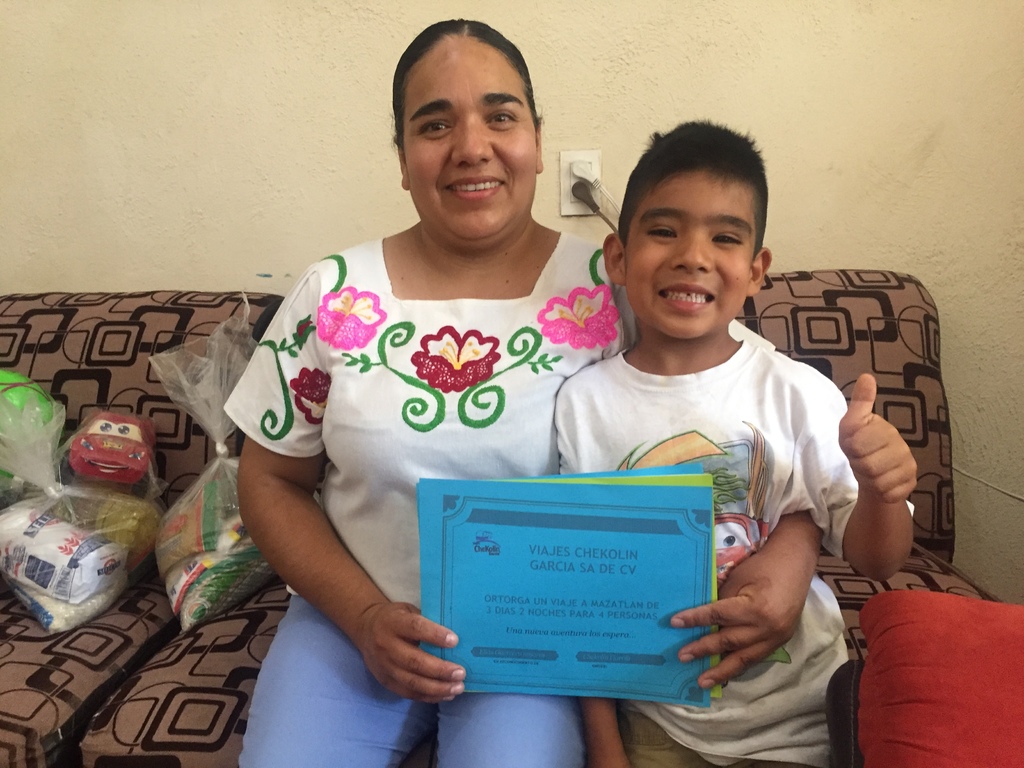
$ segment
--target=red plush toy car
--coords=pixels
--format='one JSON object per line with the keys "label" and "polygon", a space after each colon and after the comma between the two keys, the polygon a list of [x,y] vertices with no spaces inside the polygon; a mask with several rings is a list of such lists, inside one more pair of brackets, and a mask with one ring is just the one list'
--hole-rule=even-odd
{"label": "red plush toy car", "polygon": [[100,479],[132,485],[143,479],[148,472],[155,443],[155,431],[151,421],[128,414],[101,411],[92,415],[72,439],[69,450],[69,461],[74,473]]}

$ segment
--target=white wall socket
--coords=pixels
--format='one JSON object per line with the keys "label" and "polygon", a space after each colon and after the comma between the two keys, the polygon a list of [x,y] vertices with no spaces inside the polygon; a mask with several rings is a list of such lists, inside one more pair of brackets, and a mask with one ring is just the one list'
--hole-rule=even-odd
{"label": "white wall socket", "polygon": [[590,150],[565,150],[559,152],[560,168],[560,212],[562,216],[573,216],[596,215],[587,205],[574,197],[571,190],[573,183],[579,179],[572,174],[571,169],[572,163],[578,161],[589,163],[591,170],[597,178],[601,179],[601,149],[592,149]]}

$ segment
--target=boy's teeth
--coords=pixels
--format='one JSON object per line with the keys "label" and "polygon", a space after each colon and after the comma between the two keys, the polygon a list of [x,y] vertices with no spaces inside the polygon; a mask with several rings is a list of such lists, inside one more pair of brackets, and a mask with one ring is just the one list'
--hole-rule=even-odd
{"label": "boy's teeth", "polygon": [[494,181],[488,181],[490,182],[485,182],[473,184],[454,185],[454,188],[459,191],[478,191],[493,188],[498,186],[500,182]]}
{"label": "boy's teeth", "polygon": [[674,301],[684,301],[694,303],[707,303],[708,297],[706,294],[666,291],[666,297]]}

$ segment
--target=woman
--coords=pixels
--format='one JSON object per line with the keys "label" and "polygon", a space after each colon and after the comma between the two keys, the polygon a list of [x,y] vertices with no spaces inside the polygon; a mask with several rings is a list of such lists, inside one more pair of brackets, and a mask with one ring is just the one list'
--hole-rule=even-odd
{"label": "woman", "polygon": [[[451,647],[458,641],[451,631],[420,617],[415,482],[420,477],[504,478],[557,472],[552,423],[555,392],[566,376],[621,347],[623,330],[609,288],[597,277],[595,247],[542,226],[531,217],[537,175],[542,171],[540,125],[527,66],[517,48],[480,22],[448,21],[430,26],[415,39],[397,64],[393,87],[395,135],[404,186],[420,215],[414,227],[323,260],[309,268],[286,299],[226,409],[247,436],[238,474],[243,518],[255,542],[295,594],[262,668],[250,713],[241,766],[319,765],[392,766],[436,728],[441,766],[581,766],[585,759],[577,704],[573,698],[463,693],[464,669],[421,651],[420,642]],[[751,567],[745,596],[690,612],[695,621],[737,625],[688,649],[699,654],[739,649],[719,676],[732,674],[784,641],[799,609],[782,586],[775,588],[766,557],[759,573]],[[324,459],[328,460],[321,507],[313,495]],[[813,569],[817,533],[801,535]],[[789,566],[789,578],[803,579],[803,570]]]}

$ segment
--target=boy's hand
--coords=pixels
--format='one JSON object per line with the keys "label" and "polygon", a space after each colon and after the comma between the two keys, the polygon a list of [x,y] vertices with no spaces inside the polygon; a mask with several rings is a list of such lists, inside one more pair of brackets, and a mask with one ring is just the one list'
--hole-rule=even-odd
{"label": "boy's hand", "polygon": [[839,425],[839,445],[849,461],[862,493],[872,495],[888,505],[905,501],[916,486],[917,478],[917,466],[909,447],[894,427],[872,411],[878,388],[872,374],[862,374],[856,382],[848,409]]}

